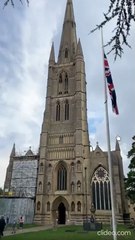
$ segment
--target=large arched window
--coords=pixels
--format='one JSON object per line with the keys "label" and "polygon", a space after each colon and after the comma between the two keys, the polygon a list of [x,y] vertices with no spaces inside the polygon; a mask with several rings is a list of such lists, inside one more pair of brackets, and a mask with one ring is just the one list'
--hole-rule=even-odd
{"label": "large arched window", "polygon": [[56,105],[56,121],[60,121],[60,102],[58,101]]}
{"label": "large arched window", "polygon": [[69,104],[68,100],[66,100],[65,105],[65,120],[69,120]]}
{"label": "large arched window", "polygon": [[68,76],[66,72],[65,75],[65,88],[64,93],[67,94],[68,92]]}
{"label": "large arched window", "polygon": [[67,171],[64,165],[63,167],[63,164],[60,164],[59,169],[58,167],[57,178],[57,190],[62,190],[60,191],[67,190]]}
{"label": "large arched window", "polygon": [[110,182],[108,172],[101,166],[97,168],[97,169],[94,173],[93,177],[92,178],[92,195],[93,203],[96,209],[101,210],[111,210],[111,205],[110,188]]}

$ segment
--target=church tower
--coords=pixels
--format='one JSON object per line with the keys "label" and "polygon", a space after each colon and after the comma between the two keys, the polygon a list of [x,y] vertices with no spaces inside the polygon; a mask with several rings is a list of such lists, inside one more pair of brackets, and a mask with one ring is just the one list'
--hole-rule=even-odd
{"label": "church tower", "polygon": [[[36,223],[43,224],[70,224],[76,223],[81,224],[85,218],[90,217],[93,205],[96,212],[96,219],[102,222],[109,223],[111,216],[111,208],[110,185],[108,162],[108,152],[103,152],[98,143],[95,149],[90,150],[87,117],[86,79],[84,58],[80,39],[77,41],[76,30],[76,25],[74,15],[72,0],[67,0],[66,8],[60,45],[58,57],[58,60],[55,60],[55,55],[54,44],[52,44],[48,67],[48,78],[46,98],[46,103],[40,139],[39,158],[36,199],[35,208],[35,216],[34,220]],[[124,180],[122,160],[120,152],[120,147],[117,140],[115,150],[111,152],[112,160],[113,179],[115,202],[115,213],[118,221],[122,222],[124,214],[126,216],[128,212],[127,205],[125,198]]]}
{"label": "church tower", "polygon": [[90,157],[89,142],[87,118],[86,93],[86,82],[85,65],[82,48],[80,40],[77,40],[76,31],[76,25],[74,15],[72,0],[67,0],[66,8],[60,45],[58,57],[58,61],[55,61],[55,57],[54,44],[52,44],[49,61],[47,90],[46,97],[46,103],[41,133],[39,154],[40,154],[38,174],[35,213],[35,222],[47,224],[54,223],[65,224],[68,222],[72,223],[84,217],[88,207],[90,210],[90,201],[88,206],[86,203],[87,200],[85,196],[87,185],[86,174],[86,170]]}

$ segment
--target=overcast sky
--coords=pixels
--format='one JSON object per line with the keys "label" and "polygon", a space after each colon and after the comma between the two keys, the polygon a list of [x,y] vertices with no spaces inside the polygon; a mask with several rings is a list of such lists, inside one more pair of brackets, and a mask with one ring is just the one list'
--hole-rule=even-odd
{"label": "overcast sky", "polygon": [[[52,41],[54,40],[56,56],[57,57],[65,9],[66,0],[30,0],[30,6],[23,6],[19,3],[13,8],[9,5],[3,11],[2,6],[4,0],[0,4],[0,187],[3,186],[7,166],[9,161],[9,157],[13,143],[16,143],[16,151],[23,154],[31,146],[33,151],[37,151],[38,147],[45,102],[48,62],[49,55]],[[97,0],[93,1],[85,0],[74,0],[74,9],[77,28],[77,36],[81,39],[86,65],[88,112],[89,133],[90,137],[91,145],[95,148],[97,140],[102,150],[107,150],[105,122],[104,97],[103,68],[100,33],[98,30],[95,34],[88,35],[89,31],[98,23],[103,19],[103,12],[107,11],[106,0]],[[123,159],[125,174],[128,170],[129,161],[126,156],[128,151],[131,147],[132,137],[135,133],[135,43],[135,26],[133,26],[129,40],[132,46],[132,50],[128,48],[124,48],[124,53],[123,57],[115,62],[113,54],[108,55],[108,59],[110,66],[116,91],[119,110],[119,117],[112,113],[110,98],[109,101],[109,114],[110,122],[111,144],[113,150],[115,147],[116,136],[120,135],[121,139],[120,146]],[[110,39],[115,22],[107,25],[104,30],[104,42]]]}

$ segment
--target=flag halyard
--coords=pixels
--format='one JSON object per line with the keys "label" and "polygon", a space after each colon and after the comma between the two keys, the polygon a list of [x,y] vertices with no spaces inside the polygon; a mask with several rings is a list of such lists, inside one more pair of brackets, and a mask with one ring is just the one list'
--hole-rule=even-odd
{"label": "flag halyard", "polygon": [[116,94],[113,82],[110,70],[107,58],[104,52],[104,64],[105,72],[105,76],[107,80],[107,82],[108,88],[112,103],[112,107],[113,113],[114,111],[117,116],[119,113],[118,109],[117,102]]}

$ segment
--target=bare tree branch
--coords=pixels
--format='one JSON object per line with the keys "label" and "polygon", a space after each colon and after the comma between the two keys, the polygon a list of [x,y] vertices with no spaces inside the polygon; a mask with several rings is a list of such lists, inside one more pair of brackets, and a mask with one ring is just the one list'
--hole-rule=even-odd
{"label": "bare tree branch", "polygon": [[94,28],[91,32],[91,33],[101,28],[107,24],[107,23],[113,19],[117,19],[116,26],[113,31],[113,36],[108,42],[105,46],[111,46],[111,48],[109,52],[107,53],[114,52],[115,58],[116,61],[117,56],[121,57],[123,53],[123,45],[125,45],[131,48],[131,47],[128,43],[128,37],[130,34],[131,26],[131,22],[135,21],[135,0],[110,0],[110,4],[108,10],[108,12],[104,14],[104,21],[102,22]]}
{"label": "bare tree branch", "polygon": [[23,3],[23,1],[24,1],[28,4],[26,5],[29,5],[29,0],[10,0],[6,0],[4,3],[4,7],[6,7],[9,3],[14,7],[15,6],[15,2],[19,1],[22,5]]}

